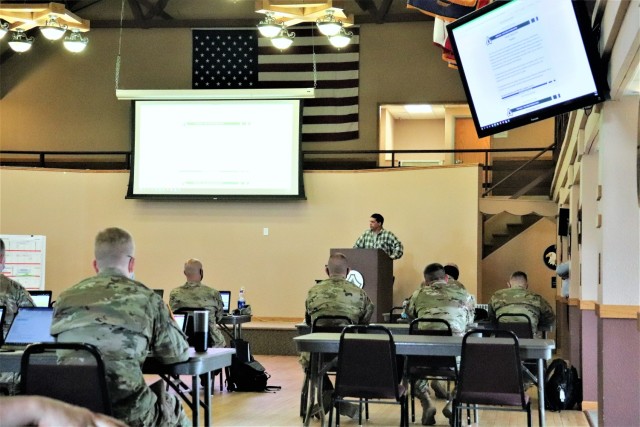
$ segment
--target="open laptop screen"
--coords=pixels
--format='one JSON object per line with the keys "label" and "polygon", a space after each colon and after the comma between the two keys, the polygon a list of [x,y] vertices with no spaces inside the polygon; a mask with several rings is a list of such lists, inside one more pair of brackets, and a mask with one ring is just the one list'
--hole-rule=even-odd
{"label": "open laptop screen", "polygon": [[55,338],[49,334],[53,316],[53,308],[45,307],[20,307],[7,334],[4,345],[25,345],[38,342],[55,342]]}
{"label": "open laptop screen", "polygon": [[32,299],[37,307],[49,307],[52,297],[52,291],[48,290],[29,290]]}
{"label": "open laptop screen", "polygon": [[173,314],[173,316],[180,329],[184,331],[184,326],[186,314]]}
{"label": "open laptop screen", "polygon": [[4,344],[3,343],[4,335],[4,329],[3,331],[4,325],[4,318],[5,308],[4,306],[0,306],[0,345]]}
{"label": "open laptop screen", "polygon": [[228,314],[230,309],[230,298],[231,292],[229,291],[219,291],[222,298],[223,304],[223,310],[225,314]]}

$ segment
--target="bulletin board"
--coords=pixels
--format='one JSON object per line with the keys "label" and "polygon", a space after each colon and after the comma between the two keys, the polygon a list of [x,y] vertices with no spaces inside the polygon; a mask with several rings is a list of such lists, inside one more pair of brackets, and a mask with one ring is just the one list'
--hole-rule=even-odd
{"label": "bulletin board", "polygon": [[18,282],[24,287],[28,289],[45,289],[45,271],[46,249],[46,236],[38,235],[6,235],[0,234],[0,238],[4,241],[5,247],[5,266],[2,274]]}

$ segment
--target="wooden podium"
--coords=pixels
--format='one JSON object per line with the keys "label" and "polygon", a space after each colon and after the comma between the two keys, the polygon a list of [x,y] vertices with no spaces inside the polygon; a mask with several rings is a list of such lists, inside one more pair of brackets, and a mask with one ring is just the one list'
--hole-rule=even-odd
{"label": "wooden podium", "polygon": [[330,249],[330,254],[338,252],[343,254],[347,257],[349,268],[357,271],[361,273],[364,279],[364,284],[363,289],[371,300],[374,305],[374,309],[371,322],[383,322],[383,313],[388,313],[391,309],[393,305],[393,260],[383,251],[379,249],[339,248]]}

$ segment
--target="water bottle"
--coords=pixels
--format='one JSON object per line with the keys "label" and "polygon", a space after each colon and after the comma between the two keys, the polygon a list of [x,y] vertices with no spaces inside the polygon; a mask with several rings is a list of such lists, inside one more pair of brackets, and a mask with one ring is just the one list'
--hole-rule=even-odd
{"label": "water bottle", "polygon": [[238,309],[240,310],[244,308],[246,303],[245,304],[244,287],[241,287],[240,290],[238,300]]}

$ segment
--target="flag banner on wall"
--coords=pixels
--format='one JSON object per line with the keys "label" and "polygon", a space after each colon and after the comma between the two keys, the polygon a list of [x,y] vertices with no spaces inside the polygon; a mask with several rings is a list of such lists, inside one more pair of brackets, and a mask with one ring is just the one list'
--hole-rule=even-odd
{"label": "flag banner on wall", "polygon": [[355,26],[348,29],[354,34],[349,45],[341,50],[330,45],[328,38],[311,27],[293,27],[288,30],[295,33],[294,44],[283,52],[272,46],[268,38],[261,37],[256,29],[235,29],[193,30],[192,89],[245,89],[314,88],[314,56],[316,67],[315,97],[303,99],[302,142],[350,141],[358,138],[359,44],[359,29]]}

